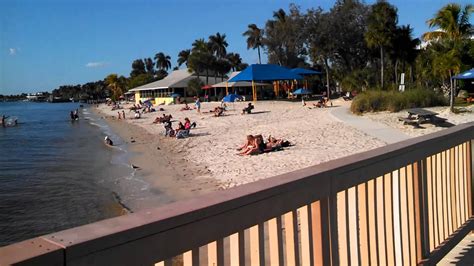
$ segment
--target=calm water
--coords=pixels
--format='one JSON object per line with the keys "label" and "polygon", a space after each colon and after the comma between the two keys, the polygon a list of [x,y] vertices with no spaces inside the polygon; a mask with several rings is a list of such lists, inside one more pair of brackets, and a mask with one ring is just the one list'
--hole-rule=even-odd
{"label": "calm water", "polygon": [[[4,114],[18,117],[19,124],[17,127],[5,128],[0,127],[0,246],[37,236],[111,217],[118,215],[117,194],[128,200],[141,191],[147,191],[147,184],[136,178],[127,161],[128,156],[123,141],[113,134],[105,123],[90,113],[87,107],[81,109],[77,103],[60,103],[56,104],[16,102],[14,103],[0,103],[0,115]],[[76,122],[69,122],[69,112],[79,107],[80,120]],[[106,134],[110,136],[118,146],[113,148],[103,145],[103,139]]]}

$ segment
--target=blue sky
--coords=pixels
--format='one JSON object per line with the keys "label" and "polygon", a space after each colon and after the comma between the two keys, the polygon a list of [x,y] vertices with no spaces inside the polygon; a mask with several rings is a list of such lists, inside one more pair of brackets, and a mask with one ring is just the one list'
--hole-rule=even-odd
{"label": "blue sky", "polygon": [[[205,38],[217,32],[225,33],[229,44],[228,52],[239,52],[246,63],[257,63],[257,51],[247,50],[245,39],[242,35],[248,24],[253,23],[261,26],[272,16],[272,12],[280,8],[287,10],[290,3],[298,4],[303,10],[319,6],[327,10],[334,4],[334,0],[305,1],[267,0],[168,0],[164,1],[158,0],[95,0],[0,0],[0,94],[15,94],[23,92],[50,91],[60,85],[69,84],[81,84],[86,82],[99,80],[111,73],[129,76],[133,59],[152,57],[159,51],[171,56],[173,65],[176,65],[177,54],[181,50],[190,48],[192,42],[198,38]],[[399,24],[410,24],[414,29],[414,33],[417,37],[428,30],[425,21],[433,16],[437,10],[451,1],[431,0],[393,0],[389,1],[398,8]],[[462,0],[456,3],[466,4],[470,2]],[[373,4],[373,0],[365,2]]]}

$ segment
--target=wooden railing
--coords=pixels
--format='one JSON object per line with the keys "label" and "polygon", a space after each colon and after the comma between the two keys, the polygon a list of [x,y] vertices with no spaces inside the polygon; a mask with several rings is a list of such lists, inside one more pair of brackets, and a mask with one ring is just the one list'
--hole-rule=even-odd
{"label": "wooden railing", "polygon": [[472,179],[474,123],[457,126],[428,136],[416,138],[231,189],[217,192],[187,201],[174,203],[160,208],[106,220],[17,243],[0,249],[0,264],[94,265],[241,265],[393,265],[434,264],[444,257],[474,226],[472,215]]}

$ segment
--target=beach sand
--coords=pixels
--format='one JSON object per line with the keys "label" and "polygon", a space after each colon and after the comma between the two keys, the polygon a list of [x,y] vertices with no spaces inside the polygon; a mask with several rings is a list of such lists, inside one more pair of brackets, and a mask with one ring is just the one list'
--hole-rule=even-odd
{"label": "beach sand", "polygon": [[[393,128],[401,131],[405,133],[410,136],[415,137],[424,135],[428,134],[445,129],[447,127],[436,126],[432,124],[428,123],[421,124],[422,128],[415,128],[410,125],[404,125],[403,122],[399,121],[398,117],[407,117],[408,115],[407,110],[402,110],[402,111],[393,113],[387,112],[367,113],[363,114],[363,118],[369,119],[376,122],[385,124]],[[452,125],[457,125],[465,123],[474,121],[474,106],[472,105],[463,109],[466,111],[461,113],[455,114],[449,111],[449,107],[438,107],[422,108],[438,113],[438,117],[446,118],[448,122]]]}
{"label": "beach sand", "polygon": [[[221,103],[203,103],[200,115],[196,110],[180,111],[183,105],[160,106],[166,110],[141,115],[140,119],[117,120],[117,111],[111,111],[111,106],[101,105],[97,108],[100,115],[106,118],[116,132],[129,143],[130,150],[138,155],[132,157],[132,163],[140,167],[147,180],[158,189],[174,195],[175,200],[191,197],[201,193],[232,187],[318,164],[327,161],[383,146],[384,142],[357,130],[341,122],[332,116],[329,108],[304,108],[300,102],[272,101],[256,102],[253,114],[241,115],[241,110],[248,104],[243,102],[230,103],[223,117],[215,117],[208,111]],[[238,156],[236,148],[244,144],[248,134],[263,134],[265,139],[270,135],[288,140],[294,145],[281,151],[251,156]],[[162,124],[152,124],[152,120],[163,114],[173,114],[173,128],[177,127],[177,121],[183,121],[185,117],[197,123],[197,127],[191,130],[191,136],[182,140],[163,136],[164,128]],[[127,109],[131,105],[123,105],[128,118],[134,114]],[[311,106],[313,102],[307,102]]]}

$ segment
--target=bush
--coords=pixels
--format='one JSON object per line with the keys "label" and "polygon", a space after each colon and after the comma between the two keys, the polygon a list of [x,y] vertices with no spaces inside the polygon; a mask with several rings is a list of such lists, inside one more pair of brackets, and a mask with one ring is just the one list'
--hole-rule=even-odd
{"label": "bush", "polygon": [[361,93],[355,97],[351,105],[351,110],[353,113],[360,114],[366,112],[373,112],[384,111],[397,112],[403,109],[420,107],[418,108],[443,105],[447,105],[447,99],[443,96],[431,90],[423,89],[412,89],[401,93],[397,91],[388,91],[372,90]]}

